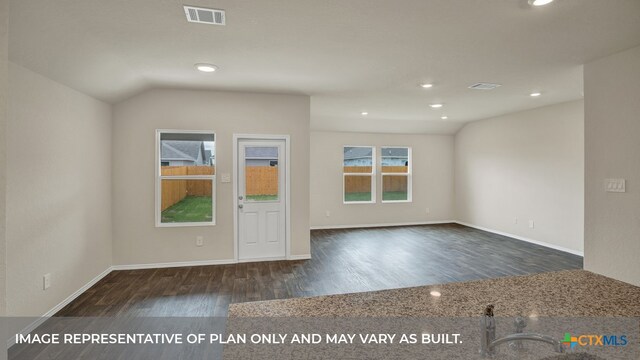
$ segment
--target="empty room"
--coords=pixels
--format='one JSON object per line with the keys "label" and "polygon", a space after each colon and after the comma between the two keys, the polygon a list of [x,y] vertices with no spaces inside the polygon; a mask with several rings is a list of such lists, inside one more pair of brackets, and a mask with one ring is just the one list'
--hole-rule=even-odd
{"label": "empty room", "polygon": [[0,11],[0,336],[6,341],[0,359],[609,359],[640,359],[640,0],[198,0],[192,1],[2,0]]}

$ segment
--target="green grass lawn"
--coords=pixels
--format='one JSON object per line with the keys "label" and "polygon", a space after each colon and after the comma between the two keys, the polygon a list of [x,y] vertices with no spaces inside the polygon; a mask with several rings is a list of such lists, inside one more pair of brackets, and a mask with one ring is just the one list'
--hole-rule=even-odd
{"label": "green grass lawn", "polygon": [[[367,192],[362,193],[360,192],[356,193],[345,193],[345,202],[360,202],[371,201],[371,194]],[[383,201],[392,201],[407,200],[407,196],[408,196],[407,192],[383,192]]]}
{"label": "green grass lawn", "polygon": [[401,192],[383,192],[383,201],[405,201],[408,199],[408,195],[407,191],[403,192],[399,191]]}
{"label": "green grass lawn", "polygon": [[208,222],[212,221],[212,204],[211,197],[207,196],[187,196],[181,201],[162,211],[162,223],[197,222]]}
{"label": "green grass lawn", "polygon": [[248,195],[246,196],[246,200],[251,201],[273,201],[278,200],[278,196],[277,194],[275,195]]}
{"label": "green grass lawn", "polygon": [[345,193],[345,202],[358,202],[371,201],[371,193],[367,192],[353,192],[351,193]]}

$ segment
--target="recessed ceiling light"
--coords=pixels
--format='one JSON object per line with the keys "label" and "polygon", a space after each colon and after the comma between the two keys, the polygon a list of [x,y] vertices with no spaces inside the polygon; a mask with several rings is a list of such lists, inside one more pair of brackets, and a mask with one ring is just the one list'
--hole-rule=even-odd
{"label": "recessed ceiling light", "polygon": [[362,112],[361,113],[362,116],[367,116],[368,114],[368,112],[364,111]]}
{"label": "recessed ceiling light", "polygon": [[529,0],[528,3],[533,6],[541,6],[546,5],[554,1],[555,0]]}
{"label": "recessed ceiling light", "polygon": [[218,68],[216,65],[204,63],[199,63],[194,65],[196,69],[202,72],[206,72],[210,73],[211,72],[215,72]]}
{"label": "recessed ceiling light", "polygon": [[429,83],[423,83],[419,85],[423,88],[429,88],[433,87],[433,84]]}
{"label": "recessed ceiling light", "polygon": [[443,104],[437,103],[435,104],[430,104],[429,106],[433,108],[439,108],[443,107]]}
{"label": "recessed ceiling light", "polygon": [[532,97],[537,97],[541,96],[541,93],[539,92],[534,92],[529,95]]}
{"label": "recessed ceiling light", "polygon": [[441,295],[442,294],[438,291],[431,291],[430,294],[431,296],[436,297],[440,297]]}
{"label": "recessed ceiling light", "polygon": [[448,116],[442,116],[441,119],[443,120],[447,120],[448,118]]}

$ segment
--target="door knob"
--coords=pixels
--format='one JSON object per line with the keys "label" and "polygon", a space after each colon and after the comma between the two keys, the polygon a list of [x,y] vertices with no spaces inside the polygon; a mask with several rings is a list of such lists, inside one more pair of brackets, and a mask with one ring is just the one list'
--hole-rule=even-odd
{"label": "door knob", "polygon": [[242,209],[243,208],[243,204],[239,204],[238,207],[238,208]]}
{"label": "door knob", "polygon": [[239,196],[238,197],[239,200],[243,200],[243,196],[241,195]]}

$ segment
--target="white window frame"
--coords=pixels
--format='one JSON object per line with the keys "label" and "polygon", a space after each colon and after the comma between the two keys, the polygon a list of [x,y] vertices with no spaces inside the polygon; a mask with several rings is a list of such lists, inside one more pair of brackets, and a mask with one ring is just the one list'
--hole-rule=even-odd
{"label": "white window frame", "polygon": [[[408,146],[397,146],[393,145],[391,146],[380,146],[380,160],[379,167],[380,165],[381,183],[381,203],[412,203],[412,167],[413,163],[412,154],[412,148]],[[388,173],[383,171],[382,160],[383,155],[382,152],[384,148],[404,148],[408,149],[408,166],[407,173]],[[384,176],[407,176],[407,200],[384,200]]]}
{"label": "white window frame", "polygon": [[[377,151],[376,146],[362,145],[343,145],[342,158],[343,187],[342,192],[342,198],[343,204],[347,205],[358,204],[376,204],[376,196],[377,192],[376,188],[377,166],[376,153]],[[348,147],[357,148],[372,148],[372,173],[344,173],[344,149]],[[346,176],[371,176],[371,201],[346,201],[345,197],[346,183]]]}
{"label": "white window frame", "polygon": [[[218,171],[217,166],[217,161],[214,175],[199,175],[177,176],[163,176],[161,173],[161,166],[160,162],[161,154],[161,135],[167,133],[196,134],[206,134],[214,136],[216,158],[217,160],[217,136],[214,131],[204,130],[186,130],[164,129],[156,129],[155,159],[155,227],[185,227],[208,226],[214,226],[216,223],[216,214],[217,200],[216,192],[217,188],[216,179],[216,175]],[[172,223],[163,223],[161,214],[162,190],[162,180],[211,180],[212,188],[212,221],[208,222],[194,222]]]}

